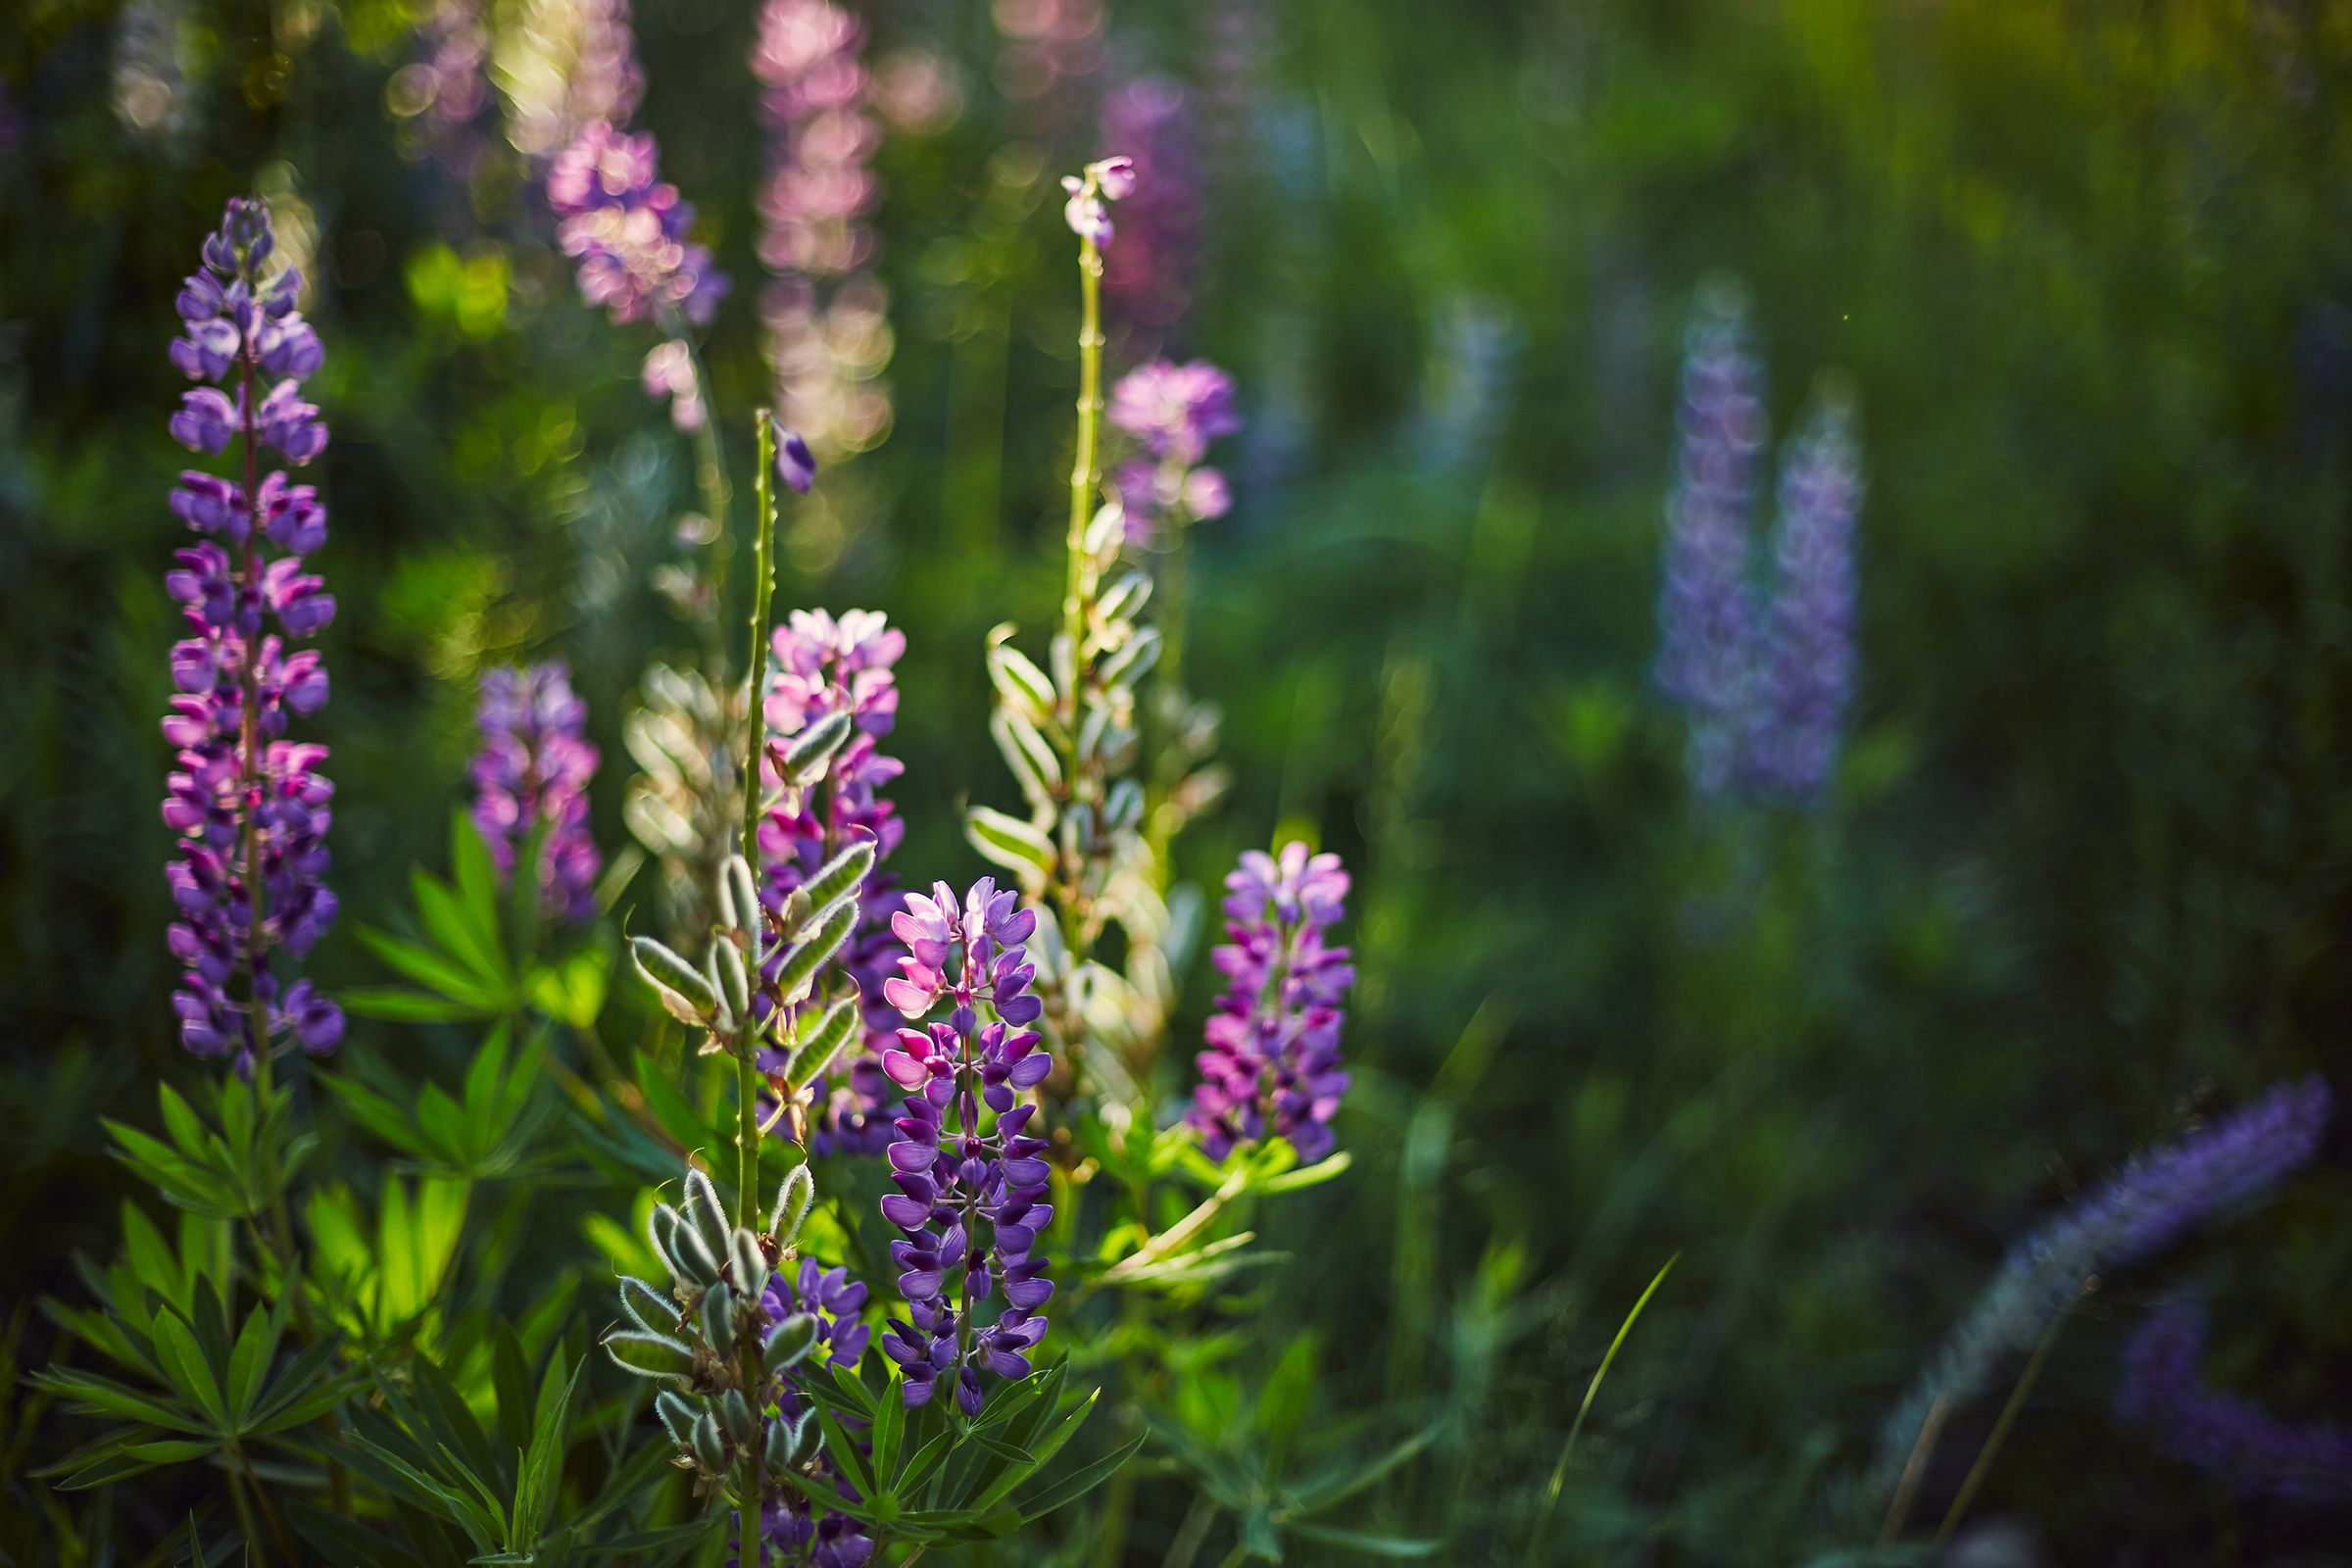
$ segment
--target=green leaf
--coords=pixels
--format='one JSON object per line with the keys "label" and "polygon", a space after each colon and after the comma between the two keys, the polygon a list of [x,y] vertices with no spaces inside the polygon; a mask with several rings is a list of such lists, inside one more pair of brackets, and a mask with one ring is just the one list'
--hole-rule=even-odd
{"label": "green leaf", "polygon": [[495,902],[478,910],[469,908],[451,886],[417,867],[412,871],[412,888],[423,927],[451,956],[467,967],[483,983],[495,990],[504,990],[512,977],[497,925]]}
{"label": "green leaf", "polygon": [[485,1003],[456,1000],[395,986],[340,987],[335,998],[348,1013],[391,1021],[420,1023],[451,1022],[490,1015],[495,1009]]}
{"label": "green leaf", "polygon": [[1017,629],[1008,622],[992,629],[987,638],[987,670],[1003,704],[1040,722],[1053,712],[1056,699],[1053,682],[1043,669],[1008,642]]}
{"label": "green leaf", "polygon": [[1019,711],[1001,707],[990,718],[990,729],[999,751],[1013,773],[1025,799],[1041,813],[1051,811],[1055,806],[1063,778],[1061,763],[1035,724]]}
{"label": "green leaf", "polygon": [[74,1408],[85,1413],[109,1414],[188,1434],[208,1437],[215,1430],[194,1414],[108,1378],[75,1369],[48,1368],[30,1375],[28,1383],[74,1401]]}
{"label": "green leaf", "polygon": [[1032,1522],[1085,1495],[1128,1461],[1144,1446],[1148,1433],[1139,1433],[1125,1445],[1066,1477],[1024,1502],[1021,1508],[1021,1518],[1024,1523]]}
{"label": "green leaf", "polygon": [[816,1401],[815,1410],[825,1437],[825,1450],[850,1484],[862,1496],[875,1498],[877,1492],[872,1471],[863,1452],[824,1402]]}
{"label": "green leaf", "polygon": [[1253,1190],[1266,1194],[1282,1193],[1321,1184],[1343,1174],[1351,1165],[1351,1155],[1345,1151],[1313,1164],[1278,1174],[1252,1184]]}
{"label": "green leaf", "polygon": [[480,1013],[496,1012],[503,1000],[503,987],[477,973],[448,954],[424,944],[364,925],[358,927],[359,938],[375,956],[401,975],[453,1002],[460,1003]]}
{"label": "green leaf", "polygon": [[894,1494],[890,1485],[896,1476],[906,1425],[906,1415],[903,1397],[886,1396],[881,1400],[869,1433],[872,1447],[871,1472],[882,1484],[876,1498]]}
{"label": "green leaf", "polygon": [[521,1469],[514,1510],[514,1530],[521,1545],[535,1544],[558,1499],[564,1444],[571,1401],[585,1364],[585,1359],[574,1362],[569,1380],[559,1381],[560,1363],[551,1361],[543,1381],[534,1417],[531,1444]]}
{"label": "green leaf", "polygon": [[1435,1540],[1419,1540],[1380,1535],[1295,1520],[1285,1527],[1290,1534],[1312,1542],[1373,1556],[1397,1560],[1416,1559],[1434,1555],[1443,1543]]}
{"label": "green leaf", "polygon": [[1424,1430],[1408,1437],[1369,1464],[1355,1469],[1342,1469],[1339,1473],[1293,1490],[1288,1495],[1291,1514],[1296,1516],[1319,1512],[1373,1486],[1420,1453],[1435,1439],[1432,1431]]}
{"label": "green leaf", "polygon": [[255,1408],[279,1339],[281,1323],[276,1313],[256,1305],[248,1314],[229,1359],[226,1392],[227,1407],[235,1424],[232,1430],[241,1430]]}
{"label": "green leaf", "polygon": [[159,1313],[153,1326],[153,1337],[161,1366],[172,1388],[196,1404],[219,1433],[234,1436],[216,1370],[209,1362],[193,1329],[173,1308]]}

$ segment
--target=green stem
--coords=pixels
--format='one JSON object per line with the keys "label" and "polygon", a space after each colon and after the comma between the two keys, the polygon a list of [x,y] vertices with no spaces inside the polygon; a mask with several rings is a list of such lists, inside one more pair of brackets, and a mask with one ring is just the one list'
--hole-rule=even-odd
{"label": "green stem", "polygon": [[2052,1319],[1939,1526],[1935,1539],[1939,1546],[1950,1539],[1985,1478],[2007,1435],[2022,1410],[2046,1362],[2069,1313],[2062,1310]]}
{"label": "green stem", "polygon": [[[1085,540],[1099,487],[1099,427],[1102,404],[1101,377],[1102,346],[1100,296],[1104,264],[1095,239],[1081,234],[1079,262],[1082,307],[1079,340],[1080,378],[1066,545],[1067,568],[1061,617],[1061,635],[1067,644],[1072,674],[1070,690],[1062,694],[1060,736],[1064,776],[1069,794],[1067,807],[1088,802],[1078,743],[1088,612],[1097,594],[1097,572]],[[1060,1011],[1072,1074],[1082,1073],[1077,1038],[1080,1015],[1080,974],[1092,949],[1080,907],[1085,890],[1081,849],[1066,834],[1062,840],[1062,883],[1055,901],[1067,966]],[[1095,191],[1098,178],[1091,169],[1085,176],[1087,194]]]}
{"label": "green stem", "polygon": [[1245,1542],[1238,1542],[1220,1562],[1219,1568],[1236,1568],[1250,1557],[1250,1549]]}
{"label": "green stem", "polygon": [[[763,409],[757,416],[757,465],[755,479],[754,583],[748,626],[746,676],[746,722],[741,849],[757,883],[760,861],[758,839],[760,787],[760,761],[764,723],[760,691],[765,663],[767,622],[773,586],[771,543],[775,522],[773,484],[775,434],[771,414]],[[748,1024],[739,1052],[739,1224],[758,1231],[758,1031]]]}

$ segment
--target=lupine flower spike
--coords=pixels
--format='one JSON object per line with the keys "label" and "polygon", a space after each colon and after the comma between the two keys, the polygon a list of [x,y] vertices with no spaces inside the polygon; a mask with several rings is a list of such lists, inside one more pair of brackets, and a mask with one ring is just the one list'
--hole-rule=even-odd
{"label": "lupine flower spike", "polygon": [[[898,1192],[881,1200],[882,1213],[906,1236],[890,1244],[909,1316],[889,1323],[882,1348],[901,1368],[906,1405],[923,1405],[944,1383],[968,1415],[982,1407],[981,1364],[1006,1380],[1025,1376],[1048,1320],[1037,1314],[1054,1293],[1045,1258],[1033,1250],[1052,1217],[1045,1141],[1032,1126],[1038,1107],[1020,1097],[1044,1079],[1052,1063],[1032,1024],[1042,1011],[1025,947],[1038,921],[1013,893],[983,877],[959,901],[945,883],[930,895],[909,894],[892,928],[908,949],[884,990],[890,1003],[911,1023],[883,1057],[883,1071],[908,1095],[888,1155]],[[992,1325],[976,1327],[1000,1285],[1007,1304]],[[946,1019],[923,1022],[945,1004]]]}
{"label": "lupine flower spike", "polygon": [[1751,794],[1802,806],[1820,800],[1834,772],[1853,688],[1856,601],[1855,531],[1863,491],[1850,403],[1835,393],[1820,400],[1810,423],[1790,444],[1783,463],[1779,518],[1771,545],[1772,593],[1757,675],[1758,685],[1743,764]]}
{"label": "lupine flower spike", "polygon": [[1687,763],[1692,787],[1703,800],[1722,800],[1736,784],[1750,704],[1756,608],[1752,574],[1751,506],[1757,461],[1766,441],[1759,368],[1748,348],[1743,301],[1727,285],[1704,294],[1687,339],[1675,483],[1668,504],[1664,571],[1659,610],[1663,636],[1655,675],[1664,694],[1685,709],[1690,723]]}
{"label": "lupine flower spike", "polygon": [[583,738],[587,705],[572,692],[564,664],[556,661],[524,668],[494,668],[482,677],[478,722],[483,743],[470,770],[477,793],[472,816],[503,875],[512,876],[518,854],[536,832],[545,834],[536,875],[546,909],[570,921],[585,922],[595,914],[594,886],[601,859],[589,830],[587,786],[598,765],[598,751]]}
{"label": "lupine flower spike", "polygon": [[176,302],[184,332],[171,347],[172,362],[198,386],[169,422],[173,439],[201,454],[241,446],[243,481],[188,470],[172,493],[171,508],[204,541],[180,552],[166,584],[192,633],[171,653],[174,696],[163,734],[177,751],[162,815],[180,840],[168,874],[178,915],[168,940],[187,971],[173,1000],[185,1048],[202,1056],[231,1056],[245,1072],[282,1032],[316,1054],[333,1051],[345,1031],[341,1011],[303,979],[282,987],[271,953],[303,957],[336,915],[336,900],[324,885],[332,786],[318,771],[327,748],[287,738],[289,718],[313,716],[327,700],[328,681],[318,652],[290,650],[327,625],[336,605],[302,560],[325,542],[325,513],[311,486],[292,484],[281,467],[260,472],[271,455],[289,466],[305,466],[326,446],[326,429],[300,387],[323,359],[318,339],[295,309],[302,281],[293,268],[270,269],[275,241],[265,204],[233,199]]}
{"label": "lupine flower spike", "polygon": [[1200,1134],[1203,1152],[1221,1161],[1238,1146],[1278,1138],[1289,1142],[1303,1162],[1330,1154],[1335,1138],[1328,1124],[1349,1080],[1338,1057],[1345,1001],[1354,976],[1347,949],[1326,946],[1325,934],[1342,916],[1349,880],[1336,854],[1310,855],[1304,843],[1293,842],[1275,856],[1250,850],[1227,880],[1228,943],[1212,956],[1229,984],[1205,1029],[1207,1048],[1197,1058],[1202,1076],[1187,1120]]}

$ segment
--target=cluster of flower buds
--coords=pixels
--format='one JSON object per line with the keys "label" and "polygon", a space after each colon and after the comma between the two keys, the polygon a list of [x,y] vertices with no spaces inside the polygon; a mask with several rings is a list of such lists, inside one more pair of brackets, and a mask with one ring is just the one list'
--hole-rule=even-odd
{"label": "cluster of flower buds", "polygon": [[835,1290],[836,1310],[829,1312],[779,1277],[813,1199],[813,1182],[804,1165],[784,1180],[764,1232],[729,1225],[715,1188],[706,1173],[689,1168],[680,1204],[657,1204],[648,1227],[653,1250],[669,1275],[667,1289],[632,1276],[621,1279],[618,1298],[628,1322],[604,1336],[606,1350],[621,1368],[665,1384],[656,1399],[656,1412],[678,1448],[677,1464],[696,1473],[698,1496],[712,1496],[739,1472],[747,1455],[757,1455],[761,1473],[772,1478],[794,1470],[812,1473],[820,1457],[821,1434],[812,1412],[790,1389],[790,1373],[822,1345],[834,1365],[852,1365],[864,1347],[865,1331],[856,1322],[863,1291]]}
{"label": "cluster of flower buds", "polygon": [[[959,901],[944,882],[929,897],[910,893],[892,927],[908,949],[885,994],[910,1024],[883,1058],[883,1071],[908,1095],[888,1155],[897,1192],[881,1200],[882,1215],[906,1236],[890,1244],[909,1320],[890,1322],[882,1347],[901,1369],[906,1405],[923,1405],[945,1382],[968,1415],[983,1404],[978,1362],[1004,1378],[1025,1377],[1048,1321],[1036,1313],[1054,1294],[1045,1257],[1032,1250],[1052,1217],[1046,1141],[1029,1128],[1038,1106],[1019,1098],[1043,1080],[1052,1063],[1031,1024],[1043,1010],[1024,945],[1037,928],[1036,914],[983,877]],[[1007,1305],[992,1326],[972,1327],[1001,1282]],[[924,1023],[944,1004],[946,1019]]]}
{"label": "cluster of flower buds", "polygon": [[[1032,809],[1026,819],[980,806],[967,812],[967,836],[981,855],[1018,876],[1024,896],[1037,901],[1054,889],[1057,900],[1079,910],[1090,935],[1114,913],[1114,882],[1141,862],[1145,794],[1134,773],[1140,747],[1137,687],[1160,658],[1161,634],[1139,618],[1152,592],[1150,578],[1139,569],[1120,569],[1104,588],[1082,593],[1080,639],[1059,632],[1051,644],[1051,675],[1012,645],[1013,626],[1001,624],[988,638],[987,664],[997,698],[990,730]],[[1124,535],[1123,510],[1114,502],[1098,511],[1082,540],[1084,575],[1091,586],[1116,568]]]}

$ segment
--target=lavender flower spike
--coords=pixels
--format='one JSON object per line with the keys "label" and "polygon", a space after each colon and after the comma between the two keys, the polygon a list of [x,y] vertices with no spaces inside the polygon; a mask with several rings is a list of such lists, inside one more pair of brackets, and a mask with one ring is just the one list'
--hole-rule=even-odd
{"label": "lavender flower spike", "polygon": [[170,949],[187,969],[173,1000],[185,1048],[202,1056],[230,1056],[248,1073],[282,1032],[316,1054],[333,1051],[345,1031],[341,1010],[300,979],[281,990],[271,952],[302,957],[336,915],[336,898],[323,886],[332,786],[318,770],[327,749],[286,739],[290,716],[310,717],[326,702],[328,681],[318,652],[290,650],[327,625],[336,605],[301,559],[325,541],[325,514],[311,486],[292,484],[280,467],[260,473],[269,451],[290,466],[307,464],[327,442],[316,407],[299,399],[300,382],[322,363],[318,339],[295,309],[302,281],[293,269],[267,270],[275,239],[263,202],[233,199],[176,303],[185,330],[171,346],[172,363],[203,386],[186,393],[170,430],[186,447],[211,454],[241,441],[244,483],[190,469],[172,493],[171,508],[204,541],[180,551],[166,583],[191,632],[170,655],[175,694],[162,731],[177,752],[162,812],[180,843],[167,873],[179,918],[169,930]]}
{"label": "lavender flower spike", "polygon": [[1693,786],[1704,799],[1720,799],[1734,786],[1748,713],[1756,613],[1750,577],[1750,512],[1756,460],[1766,441],[1759,368],[1748,350],[1744,303],[1730,284],[1706,290],[1687,335],[1676,481],[1668,503],[1659,614],[1663,636],[1655,676],[1665,695],[1685,709],[1689,719],[1688,766]]}
{"label": "lavender flower spike", "polygon": [[[899,1031],[898,1045],[883,1054],[882,1070],[908,1095],[888,1155],[898,1192],[881,1200],[883,1216],[907,1235],[890,1244],[909,1320],[891,1320],[882,1347],[902,1370],[906,1403],[925,1404],[945,1380],[967,1414],[977,1414],[983,1399],[977,1362],[1007,1380],[1025,1376],[1048,1320],[1036,1313],[1054,1294],[1045,1259],[1032,1250],[1052,1217],[1046,1141],[1029,1130],[1038,1106],[1018,1099],[1044,1079],[1052,1064],[1032,1024],[1042,1011],[1025,947],[1038,916],[985,877],[971,886],[960,903],[944,882],[928,897],[911,893],[892,928],[908,949],[885,997],[908,1021],[919,1023],[946,1004],[947,1019]],[[1000,1283],[1008,1305],[991,1326],[972,1327]]]}
{"label": "lavender flower spike", "polygon": [[1349,1081],[1338,1058],[1346,997],[1354,977],[1347,949],[1325,946],[1325,932],[1342,917],[1349,880],[1336,854],[1310,855],[1304,843],[1293,842],[1276,857],[1250,850],[1227,880],[1228,944],[1215,949],[1213,960],[1230,982],[1205,1029],[1207,1048],[1196,1057],[1202,1075],[1187,1121],[1199,1131],[1204,1153],[1221,1161],[1238,1145],[1276,1137],[1290,1142],[1302,1161],[1322,1159],[1335,1142],[1329,1122]]}
{"label": "lavender flower spike", "polygon": [[1819,801],[1835,768],[1854,681],[1854,627],[1856,608],[1855,527],[1863,491],[1850,401],[1835,393],[1820,400],[1809,427],[1794,440],[1783,464],[1779,518],[1772,544],[1773,594],[1760,656],[1759,689],[1743,766],[1751,792],[1804,806]]}
{"label": "lavender flower spike", "polygon": [[2352,1434],[2329,1426],[2303,1426],[2281,1419],[2250,1401],[2208,1388],[2200,1372],[2206,1337],[2206,1314],[2201,1302],[2181,1298],[2159,1307],[2132,1338],[2124,1353],[2125,1373],[2115,1405],[2119,1417],[2148,1429],[2159,1450],[2217,1477],[2242,1497],[2317,1502],[2352,1498]]}
{"label": "lavender flower spike", "polygon": [[595,917],[594,887],[601,858],[589,831],[587,786],[598,765],[598,751],[583,738],[587,705],[571,691],[566,668],[560,661],[525,667],[493,669],[482,677],[478,720],[483,744],[470,769],[477,795],[472,816],[503,875],[512,876],[519,851],[535,831],[546,830],[537,874],[544,908],[575,923]]}

